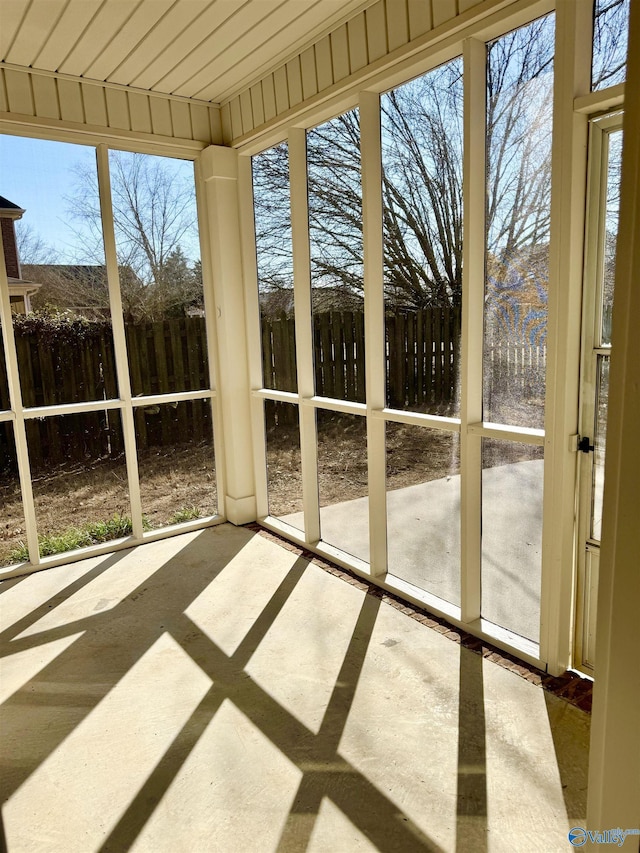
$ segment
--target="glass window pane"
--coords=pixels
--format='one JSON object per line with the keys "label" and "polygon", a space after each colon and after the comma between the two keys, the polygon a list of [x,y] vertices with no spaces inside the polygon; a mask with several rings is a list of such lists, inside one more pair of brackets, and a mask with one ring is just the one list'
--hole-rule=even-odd
{"label": "glass window pane", "polygon": [[12,422],[0,422],[0,568],[27,561],[29,557],[26,542],[26,533],[21,491],[18,474],[13,426]]}
{"label": "glass window pane", "polygon": [[608,134],[608,157],[605,224],[603,262],[604,260],[602,291],[602,315],[601,344],[606,345],[611,343],[611,328],[614,292],[615,278],[615,265],[617,242],[619,213],[622,143],[622,130]]}
{"label": "glass window pane", "polygon": [[592,90],[600,90],[624,82],[626,78],[626,68],[628,37],[628,28],[630,0],[595,0],[592,70]]}
{"label": "glass window pane", "polygon": [[362,402],[365,398],[363,290],[362,197],[361,180],[359,113],[353,110],[307,132],[307,150],[313,322],[316,395]]}
{"label": "glass window pane", "polygon": [[9,247],[8,272],[23,400],[26,406],[52,405],[117,397],[110,310],[99,203],[95,149],[86,146],[35,139],[3,136],[0,140],[0,169],[3,175],[3,190],[16,207],[14,218],[3,219],[3,238]]}
{"label": "glass window pane", "polygon": [[270,515],[280,518],[300,531],[304,531],[301,459],[298,405],[272,401],[265,401],[268,506]]}
{"label": "glass window pane", "polygon": [[263,384],[265,388],[297,392],[293,275],[288,147],[285,142],[252,158],[252,164],[257,267],[262,338],[263,366]]}
{"label": "glass window pane", "polygon": [[131,535],[131,515],[126,467],[122,451],[123,443],[120,413],[112,411],[56,416],[26,421],[26,428],[41,556],[69,551]]}
{"label": "glass window pane", "polygon": [[384,226],[384,275],[387,357],[387,405],[394,408],[456,416],[458,412],[458,364],[462,294],[462,176],[463,116],[462,61],[457,59],[381,96]]}
{"label": "glass window pane", "polygon": [[135,423],[142,510],[145,525],[148,529],[176,524],[203,517],[214,516],[217,511],[217,500],[211,405],[210,400],[194,400],[135,408]]}
{"label": "glass window pane", "polygon": [[208,369],[202,274],[199,246],[193,166],[191,162],[150,155],[111,151],[109,157],[114,222],[121,291],[129,354],[132,391],[134,395],[142,395],[199,390],[210,387]]}
{"label": "glass window pane", "polygon": [[534,642],[539,642],[542,524],[543,470],[543,448],[512,442],[482,439],[482,593],[481,616],[486,619]]}
{"label": "glass window pane", "polygon": [[368,468],[367,462],[366,419],[362,416],[318,410],[317,415],[318,445],[318,470],[321,537],[323,541],[365,561],[369,562]]}
{"label": "glass window pane", "polygon": [[456,605],[460,605],[460,478],[458,434],[395,423],[386,423],[387,518],[388,572],[426,591]]}
{"label": "glass window pane", "polygon": [[602,511],[604,482],[606,441],[610,360],[609,356],[598,355],[598,367],[596,401],[596,416],[594,444],[593,471],[593,497],[591,535],[594,540],[601,541]]}
{"label": "glass window pane", "polygon": [[485,299],[484,387],[484,421],[543,428],[546,354],[553,77],[554,16],[550,15],[506,35],[488,45],[487,78],[487,239]]}

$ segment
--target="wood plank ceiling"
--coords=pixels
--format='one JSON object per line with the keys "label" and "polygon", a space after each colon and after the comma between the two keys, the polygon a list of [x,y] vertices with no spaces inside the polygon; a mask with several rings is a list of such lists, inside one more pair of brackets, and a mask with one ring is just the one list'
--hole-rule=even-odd
{"label": "wood plank ceiling", "polygon": [[0,0],[0,61],[8,67],[25,67],[92,80],[125,85],[158,93],[179,95],[217,103],[225,102],[297,54],[337,26],[372,4],[375,0]]}

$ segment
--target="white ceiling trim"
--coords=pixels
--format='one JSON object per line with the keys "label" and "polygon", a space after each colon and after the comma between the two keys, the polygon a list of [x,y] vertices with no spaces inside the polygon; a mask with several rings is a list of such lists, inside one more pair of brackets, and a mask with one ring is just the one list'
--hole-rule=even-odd
{"label": "white ceiling trim", "polygon": [[166,94],[162,92],[150,90],[113,82],[104,82],[54,71],[32,68],[0,61],[0,69],[4,69],[23,73],[27,72],[31,75],[63,80],[104,89],[109,89],[144,95],[143,96],[165,100],[184,102],[215,109],[221,107],[218,103],[176,94]]}

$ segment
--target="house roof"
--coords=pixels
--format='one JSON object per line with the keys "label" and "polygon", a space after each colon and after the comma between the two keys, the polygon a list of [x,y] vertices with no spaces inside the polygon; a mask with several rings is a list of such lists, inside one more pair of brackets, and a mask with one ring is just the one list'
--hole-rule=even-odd
{"label": "house roof", "polygon": [[[52,280],[59,284],[70,283],[81,283],[91,288],[103,289],[107,287],[107,271],[105,265],[67,264],[31,264],[27,263],[21,265],[23,274],[28,277],[29,281],[39,281],[50,284]],[[119,265],[118,268],[121,281],[125,279],[130,282],[134,282],[137,278],[132,269],[126,265]]]}
{"label": "house roof", "polygon": [[9,276],[8,279],[9,296],[19,296],[32,295],[40,289],[42,285],[39,283],[29,281]]}
{"label": "house roof", "polygon": [[24,271],[31,276],[35,276],[47,274],[54,274],[62,279],[76,280],[80,279],[89,284],[103,284],[106,280],[106,267],[102,265],[58,264],[31,264],[27,263],[22,265]]}
{"label": "house roof", "polygon": [[120,84],[163,94],[175,94],[217,103],[227,100],[298,54],[330,31],[372,4],[374,0],[228,0],[222,3],[211,0],[120,0],[116,3],[104,3],[86,0],[70,0],[66,3],[14,0],[3,5],[0,41],[0,60],[8,65],[68,75],[85,80]]}
{"label": "house roof", "polygon": [[16,204],[4,197],[0,195],[0,215],[8,216],[11,218],[21,218],[25,211]]}

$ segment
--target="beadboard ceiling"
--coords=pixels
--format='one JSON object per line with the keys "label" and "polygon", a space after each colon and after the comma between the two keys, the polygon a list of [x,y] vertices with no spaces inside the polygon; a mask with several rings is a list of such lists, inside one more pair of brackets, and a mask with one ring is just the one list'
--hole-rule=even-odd
{"label": "beadboard ceiling", "polygon": [[0,61],[7,64],[97,81],[120,84],[157,93],[179,95],[215,103],[224,103],[359,12],[372,5],[375,0],[0,0]]}

